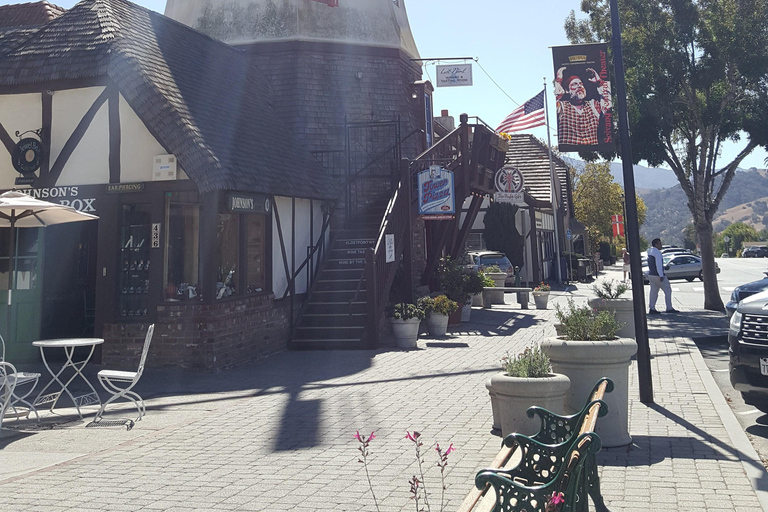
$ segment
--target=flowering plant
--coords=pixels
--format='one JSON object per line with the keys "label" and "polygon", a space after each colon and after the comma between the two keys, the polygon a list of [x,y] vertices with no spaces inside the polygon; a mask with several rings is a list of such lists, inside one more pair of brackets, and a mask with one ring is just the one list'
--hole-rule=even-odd
{"label": "flowering plant", "polygon": [[581,341],[610,340],[614,339],[617,331],[625,325],[616,320],[613,311],[598,311],[585,305],[577,307],[572,299],[568,299],[568,309],[562,309],[556,304],[556,314],[562,326],[563,337],[567,340]]}
{"label": "flowering plant", "polygon": [[512,139],[512,135],[508,133],[503,132],[499,132],[501,133],[498,133],[498,136],[507,140],[511,140]]}
{"label": "flowering plant", "polygon": [[480,267],[480,272],[481,272],[486,275],[496,273],[496,274],[500,273],[504,273],[504,271],[499,267],[500,266],[495,264],[493,265],[484,266]]}
{"label": "flowering plant", "polygon": [[[418,467],[419,475],[413,475],[409,481],[411,498],[415,502],[416,511],[431,511],[428,495],[425,483],[424,468],[424,458],[422,454],[423,443],[419,431],[406,431],[405,438],[413,443]],[[364,465],[366,477],[376,510],[381,512],[373,490],[373,486],[368,467],[369,445],[375,437],[375,431],[368,436],[362,435],[357,431],[353,437],[359,442],[358,450],[362,454],[358,461]],[[448,457],[455,449],[452,443],[444,450],[436,443],[435,448],[438,458],[436,466],[440,468],[441,480],[440,512],[444,511],[444,498],[447,487],[445,481],[445,471],[448,464]],[[424,505],[425,509],[419,505],[420,500]]]}
{"label": "flowering plant", "polygon": [[457,310],[459,306],[457,302],[450,299],[445,295],[440,295],[434,298],[430,297],[423,297],[418,300],[418,306],[422,308],[427,313],[433,312],[433,313],[445,315],[449,315]]}
{"label": "flowering plant", "polygon": [[534,291],[538,291],[547,292],[551,291],[551,289],[550,285],[545,283],[542,281],[539,285],[534,288]]}
{"label": "flowering plant", "polygon": [[549,358],[537,344],[534,348],[528,347],[522,352],[514,356],[506,356],[502,358],[502,368],[508,376],[514,377],[535,378],[546,377],[551,371],[551,363]]}
{"label": "flowering plant", "polygon": [[388,314],[391,319],[406,320],[414,318],[421,320],[425,318],[425,312],[421,306],[408,303],[399,303],[388,308]]}

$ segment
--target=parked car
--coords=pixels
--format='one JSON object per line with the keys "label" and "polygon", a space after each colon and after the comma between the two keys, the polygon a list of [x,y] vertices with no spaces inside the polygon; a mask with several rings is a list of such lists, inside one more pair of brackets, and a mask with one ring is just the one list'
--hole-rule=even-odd
{"label": "parked car", "polygon": [[768,247],[764,246],[752,246],[745,248],[742,252],[741,257],[747,258],[748,257],[768,257]]}
{"label": "parked car", "polygon": [[469,251],[466,256],[467,267],[476,270],[481,270],[485,267],[497,265],[508,275],[505,281],[506,285],[514,285],[514,267],[505,254],[497,251],[489,251]]}
{"label": "parked car", "polygon": [[764,271],[765,277],[759,280],[740,285],[734,288],[729,301],[725,305],[729,319],[734,313],[738,306],[739,302],[751,296],[764,291],[768,291],[768,271]]}
{"label": "parked car", "polygon": [[690,250],[684,248],[672,246],[672,247],[663,248],[662,247],[661,252],[663,255],[673,253],[683,253],[692,254]]}
{"label": "parked car", "polygon": [[748,297],[740,302],[730,320],[728,337],[729,345],[729,368],[730,380],[733,387],[742,394],[744,401],[763,412],[768,412],[768,328],[768,310],[768,290]]}
{"label": "parked car", "polygon": [[[663,256],[663,263],[666,275],[670,280],[675,279],[685,279],[690,282],[697,278],[703,281],[703,275],[701,262],[700,258],[691,254],[681,253],[671,253]],[[647,265],[643,266],[644,282],[647,283],[648,279],[649,270]],[[715,262],[716,273],[720,273],[720,267]]]}

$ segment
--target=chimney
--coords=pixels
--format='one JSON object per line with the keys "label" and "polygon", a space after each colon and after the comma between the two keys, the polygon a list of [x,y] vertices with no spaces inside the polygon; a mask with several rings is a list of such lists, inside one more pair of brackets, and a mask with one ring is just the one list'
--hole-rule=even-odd
{"label": "chimney", "polygon": [[455,130],[455,121],[453,117],[449,115],[448,109],[442,109],[440,117],[435,118],[436,123],[437,122],[449,131]]}

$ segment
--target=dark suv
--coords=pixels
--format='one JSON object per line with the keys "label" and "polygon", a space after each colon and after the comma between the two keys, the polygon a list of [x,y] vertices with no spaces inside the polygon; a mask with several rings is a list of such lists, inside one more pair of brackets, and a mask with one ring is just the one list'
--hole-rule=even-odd
{"label": "dark suv", "polygon": [[768,257],[768,247],[762,246],[752,246],[745,248],[742,252],[742,257]]}
{"label": "dark suv", "polygon": [[741,393],[746,403],[752,405],[761,411],[768,413],[768,292],[762,292],[742,300],[730,320],[728,337],[729,343],[729,359],[730,380],[734,388]]}

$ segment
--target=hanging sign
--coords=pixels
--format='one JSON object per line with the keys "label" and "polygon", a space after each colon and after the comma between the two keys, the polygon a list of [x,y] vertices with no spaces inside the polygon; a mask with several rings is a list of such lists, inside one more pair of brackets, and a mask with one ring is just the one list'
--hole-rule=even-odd
{"label": "hanging sign", "polygon": [[496,191],[494,195],[494,200],[501,203],[507,203],[521,206],[525,206],[524,194],[523,190],[524,184],[524,178],[521,172],[515,167],[508,166],[498,170],[495,176],[495,181]]}
{"label": "hanging sign", "polygon": [[43,158],[44,150],[42,142],[38,139],[29,137],[20,140],[13,149],[12,154],[12,163],[15,169],[26,177],[33,174],[40,166]]}
{"label": "hanging sign", "polygon": [[395,238],[394,234],[385,234],[385,246],[386,250],[385,254],[386,258],[385,262],[390,263],[395,261]]}
{"label": "hanging sign", "polygon": [[624,236],[624,224],[622,215],[611,215],[613,234],[614,237],[619,236]]}
{"label": "hanging sign", "polygon": [[469,86],[473,86],[472,71],[472,66],[470,62],[466,64],[454,65],[436,65],[436,87],[442,87]]}
{"label": "hanging sign", "polygon": [[425,220],[441,220],[452,219],[455,212],[455,200],[454,173],[446,170],[438,165],[433,165],[428,169],[423,171],[418,174],[418,182],[419,214],[424,216]]}

